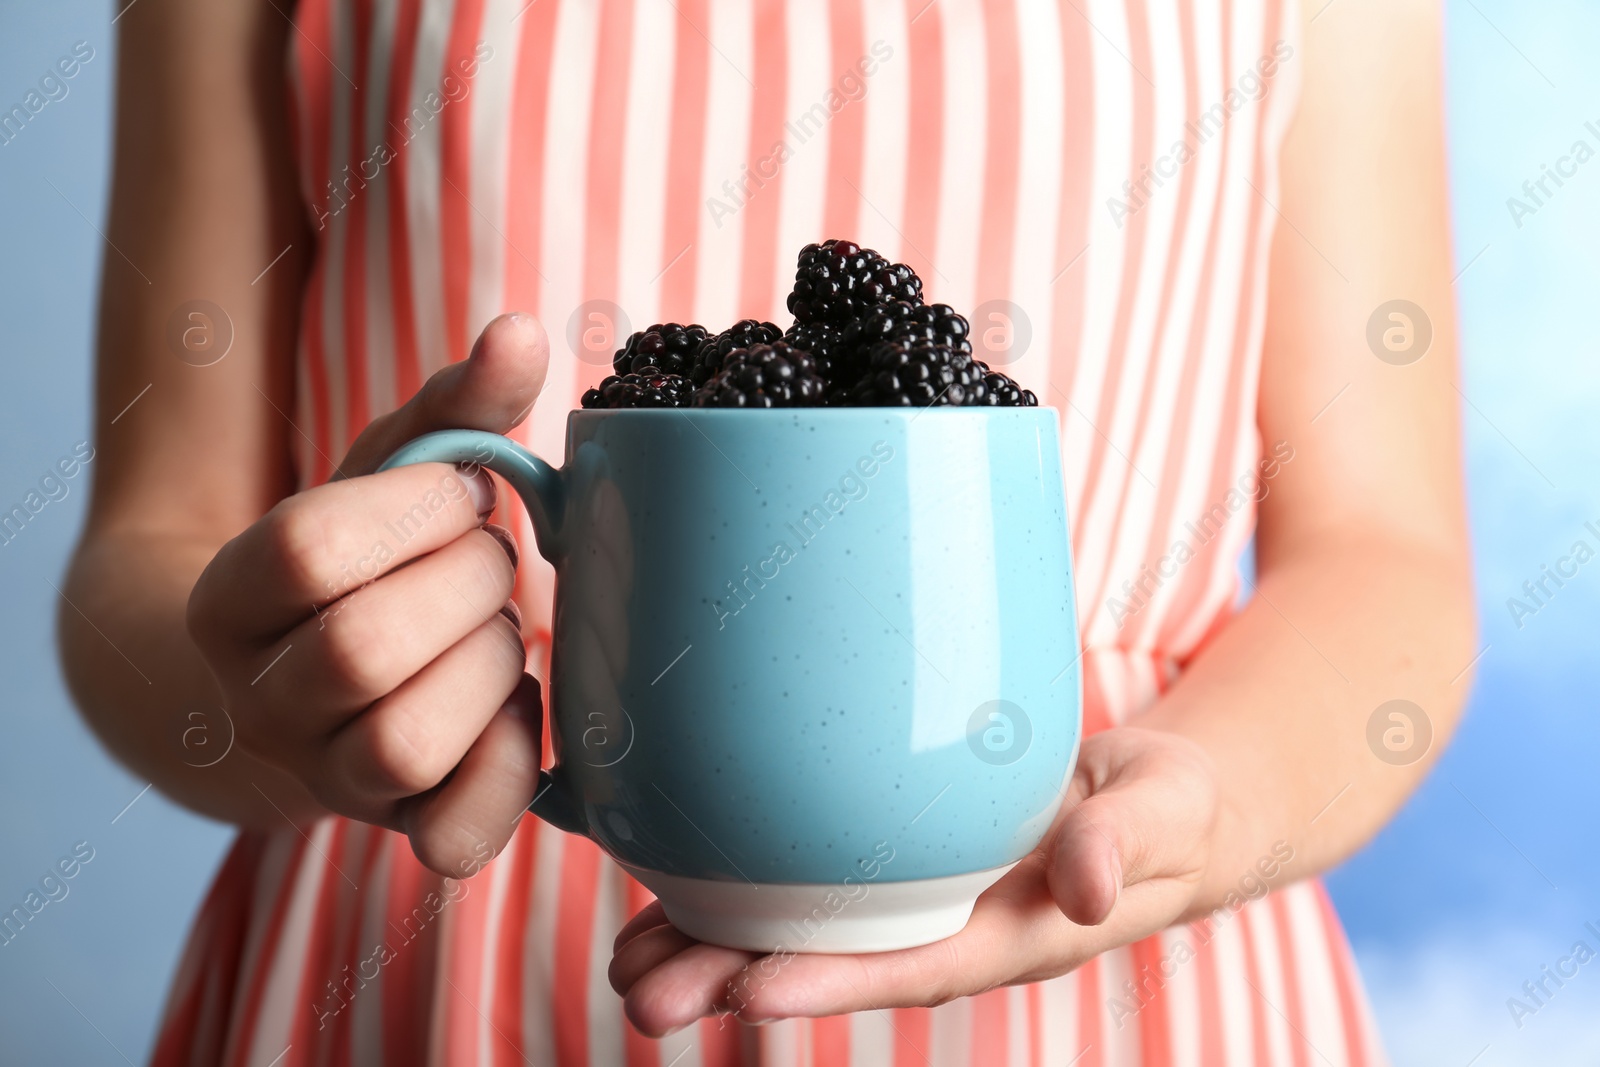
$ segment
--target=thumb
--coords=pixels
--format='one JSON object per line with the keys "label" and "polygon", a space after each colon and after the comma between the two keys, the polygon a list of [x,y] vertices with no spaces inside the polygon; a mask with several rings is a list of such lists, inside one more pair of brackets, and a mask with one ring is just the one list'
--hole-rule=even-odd
{"label": "thumb", "polygon": [[1193,880],[1203,870],[1205,845],[1210,837],[1215,808],[1214,774],[1208,757],[1195,744],[1175,736],[1127,727],[1108,733],[1091,759],[1082,761],[1068,800],[1081,795],[1084,799],[1060,819],[1047,851],[1047,879],[1053,898],[1069,920],[1082,925],[1099,925],[1109,917],[1126,887],[1159,879]]}
{"label": "thumb", "polygon": [[548,338],[540,322],[530,315],[512,313],[494,318],[480,335],[467,359],[437,371],[401,408],[373,420],[355,440],[339,469],[348,476],[370,473],[401,445],[422,434],[447,429],[474,429],[503,434],[524,421],[544,386],[548,364]]}
{"label": "thumb", "polygon": [[1063,819],[1047,852],[1047,880],[1052,896],[1066,917],[1078,925],[1098,925],[1108,917],[1120,896],[1125,883],[1126,867],[1115,809],[1119,802],[1114,795],[1091,796]]}

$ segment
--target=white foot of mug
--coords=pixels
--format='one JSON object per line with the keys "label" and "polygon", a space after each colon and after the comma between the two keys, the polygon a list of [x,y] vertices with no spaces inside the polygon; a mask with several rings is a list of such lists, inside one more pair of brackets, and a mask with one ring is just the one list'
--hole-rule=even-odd
{"label": "white foot of mug", "polygon": [[1015,863],[983,871],[914,881],[865,881],[842,884],[762,884],[689,878],[623,866],[662,901],[666,916],[680,931],[705,942],[749,951],[840,954],[890,951],[924,945],[952,936],[966,925],[978,896],[1014,867]]}

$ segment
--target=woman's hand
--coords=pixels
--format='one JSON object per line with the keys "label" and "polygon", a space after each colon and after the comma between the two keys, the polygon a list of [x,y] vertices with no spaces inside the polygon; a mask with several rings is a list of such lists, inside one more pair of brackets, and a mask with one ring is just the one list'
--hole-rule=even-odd
{"label": "woman's hand", "polygon": [[188,627],[223,692],[240,746],[257,759],[290,772],[327,810],[406,833],[420,861],[442,874],[460,876],[501,850],[533,795],[539,766],[540,706],[538,683],[526,674],[519,613],[511,601],[517,553],[508,530],[485,524],[497,498],[488,472],[428,463],[370,474],[397,447],[421,433],[456,427],[505,432],[525,419],[544,381],[548,346],[542,327],[528,316],[504,316],[487,327],[468,360],[442,370],[404,407],[369,424],[338,468],[342,478],[285,499],[219,551],[201,575],[189,600]]}
{"label": "woman's hand", "polygon": [[794,955],[763,962],[757,954],[699,943],[674,929],[655,902],[636,915],[618,936],[609,976],[636,1028],[658,1037],[708,1014],[730,1012],[749,1022],[796,1016],[822,1016],[882,1008],[935,1005],[1003,985],[1040,980],[1068,972],[1103,951],[1143,938],[1172,924],[1188,911],[1207,866],[1218,789],[1209,757],[1194,743],[1170,733],[1124,726],[1086,738],[1062,812],[1040,846],[979,899],[967,927],[946,940],[918,948],[867,955]]}

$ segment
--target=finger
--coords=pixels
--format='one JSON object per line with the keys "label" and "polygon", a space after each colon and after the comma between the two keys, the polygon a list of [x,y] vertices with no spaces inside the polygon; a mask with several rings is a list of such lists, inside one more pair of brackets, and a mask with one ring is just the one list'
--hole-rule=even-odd
{"label": "finger", "polygon": [[614,991],[624,996],[640,978],[661,964],[700,943],[666,922],[633,936],[614,956],[608,970],[608,978]]}
{"label": "finger", "polygon": [[[1083,941],[1065,921],[1042,883],[1037,860],[1031,856],[981,897],[964,929],[948,939],[909,949],[860,955],[798,954],[763,958],[730,979],[724,1006],[746,1022],[758,1022],[791,1017],[822,1017],[878,1008],[936,1005],[1015,981],[1052,976],[1069,969],[1073,940]],[[635,993],[647,989],[646,983],[661,975],[663,981],[681,980],[679,957],[670,960],[651,976],[636,982]]]}
{"label": "finger", "polygon": [[402,802],[402,820],[417,858],[428,868],[451,877],[464,877],[482,866],[482,857],[496,855],[502,850],[535,795],[540,764],[541,689],[534,677],[524,674],[508,702],[489,722],[445,783],[426,795]]}
{"label": "finger", "polygon": [[1203,853],[1210,836],[1214,810],[1213,771],[1200,747],[1166,736],[1156,745],[1144,745],[1136,734],[1151,733],[1124,728],[1123,748],[1100,766],[1079,769],[1093,780],[1087,797],[1059,823],[1046,845],[1048,886],[1065,916],[1082,926],[1104,923],[1128,888],[1154,878],[1198,877],[1196,857]]}
{"label": "finger", "polygon": [[305,728],[315,732],[334,728],[345,718],[391,692],[469,634],[494,618],[511,596],[516,578],[510,538],[488,528],[474,531],[349,596],[318,617],[305,621],[287,636],[293,655],[257,682],[269,706],[299,706]]}
{"label": "finger", "polygon": [[1123,888],[1125,873],[1124,858],[1112,835],[1119,833],[1111,823],[1115,817],[1110,805],[1094,804],[1086,811],[1080,807],[1061,826],[1050,850],[1052,861],[1047,875],[1052,892],[1065,917],[1082,925],[1098,925],[1109,916]]}
{"label": "finger", "polygon": [[635,1027],[648,1036],[661,1037],[715,1011],[727,1002],[727,990],[751,962],[758,958],[757,954],[705,944],[695,944],[638,979],[624,999],[625,1013]]}
{"label": "finger", "polygon": [[412,560],[440,548],[482,524],[495,507],[496,493],[491,477],[482,470],[466,472],[446,464],[418,464],[357,479],[318,486],[279,502],[260,520],[222,547],[196,583],[189,605],[189,630],[202,649],[224,650],[235,640],[281,635],[319,609]]}
{"label": "finger", "polygon": [[[835,1016],[868,1010],[936,1005],[1005,985],[1042,980],[1067,972],[1114,946],[1128,943],[1169,925],[1183,894],[1173,889],[1170,879],[1157,879],[1130,886],[1112,921],[1098,927],[1083,927],[1065,920],[1044,883],[1040,853],[1027,859],[980,898],[965,929],[942,941],[905,950],[859,955],[767,956],[733,972],[706,973],[706,961],[696,958],[696,949],[677,954],[634,982],[624,1002],[635,1025],[678,1026],[687,1010],[703,997],[713,997],[703,1013],[726,1009],[748,1023],[782,1018]],[[710,991],[719,981],[725,990],[720,999]]]}
{"label": "finger", "polygon": [[876,1008],[934,1005],[996,985],[1002,978],[989,976],[995,969],[992,954],[972,949],[988,941],[976,931],[912,949],[871,955],[795,955],[776,967],[755,967],[755,977],[743,976],[733,982],[734,998],[730,1004],[742,1021],[755,1022],[794,1017],[816,1017]]}
{"label": "finger", "polygon": [[642,909],[626,923],[615,938],[613,948],[614,953],[634,937],[658,926],[668,924],[662,904],[659,900],[654,900]]}
{"label": "finger", "polygon": [[371,422],[352,445],[339,469],[342,476],[352,477],[372,471],[404,443],[422,434],[452,428],[475,429],[502,434],[525,420],[544,384],[548,363],[548,341],[542,325],[530,315],[512,313],[495,318],[482,332],[467,359],[440,370],[402,407]]}
{"label": "finger", "polygon": [[320,801],[343,814],[370,822],[392,811],[395,801],[433,789],[454,769],[491,720],[511,697],[523,677],[524,649],[507,615],[497,614],[338,731],[317,757],[318,767],[310,779],[321,783],[315,790]]}

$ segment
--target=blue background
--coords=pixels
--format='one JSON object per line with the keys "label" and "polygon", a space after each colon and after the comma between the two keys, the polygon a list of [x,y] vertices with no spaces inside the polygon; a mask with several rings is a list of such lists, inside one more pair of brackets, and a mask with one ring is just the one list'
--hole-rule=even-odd
{"label": "blue background", "polygon": [[[1398,1064],[1600,1063],[1600,960],[1589,964],[1518,1028],[1505,1002],[1571,948],[1590,919],[1600,926],[1600,856],[1593,847],[1600,739],[1593,694],[1600,689],[1600,560],[1593,562],[1518,629],[1505,602],[1581,537],[1599,549],[1600,493],[1594,492],[1600,386],[1595,336],[1600,283],[1600,159],[1590,161],[1519,228],[1505,202],[1581,138],[1600,149],[1600,77],[1593,58],[1600,41],[1600,10],[1576,0],[1519,5],[1506,0],[1456,0],[1448,4],[1449,117],[1463,343],[1467,457],[1485,651],[1467,720],[1436,772],[1390,827],[1328,880],[1361,959],[1386,1040]],[[0,1061],[93,1064],[143,1060],[184,931],[230,834],[176,808],[110,762],[78,720],[63,690],[51,643],[57,583],[82,517],[82,480],[65,500],[49,505],[0,556],[0,912],[12,908],[77,841],[89,841],[96,856],[0,956]],[[50,103],[0,155],[0,509],[17,502],[55,461],[88,435],[89,359],[106,187],[113,49],[109,4],[0,2],[0,109],[10,108],[79,39],[97,51],[60,101]]]}

